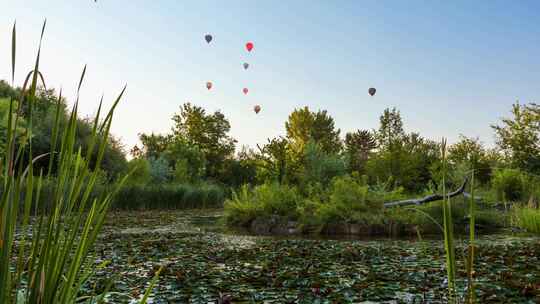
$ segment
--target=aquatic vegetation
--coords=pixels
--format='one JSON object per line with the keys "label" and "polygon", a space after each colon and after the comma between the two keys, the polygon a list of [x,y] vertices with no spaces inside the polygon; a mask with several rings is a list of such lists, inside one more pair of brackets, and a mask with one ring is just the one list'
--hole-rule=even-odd
{"label": "aquatic vegetation", "polygon": [[[400,303],[448,303],[448,292],[444,270],[445,249],[442,241],[424,238],[422,242],[386,239],[366,241],[260,237],[228,234],[216,219],[220,212],[192,211],[161,211],[127,212],[113,212],[108,218],[94,253],[98,263],[106,258],[111,262],[85,285],[84,294],[99,294],[111,279],[111,274],[116,274],[106,298],[117,303],[127,303],[141,297],[148,282],[162,266],[160,277],[149,297],[156,303],[215,303],[220,295],[229,295],[233,303],[345,303],[396,301]],[[475,266],[475,276],[479,278],[475,285],[477,303],[532,303],[540,298],[540,243],[538,238],[513,238],[501,235],[479,238]],[[465,270],[467,244],[456,240],[456,297],[463,300],[467,293],[467,274]],[[131,227],[147,228],[136,233],[123,233]],[[197,223],[207,214],[210,220],[200,227]],[[170,229],[154,230],[162,227],[184,227],[178,230]]]}

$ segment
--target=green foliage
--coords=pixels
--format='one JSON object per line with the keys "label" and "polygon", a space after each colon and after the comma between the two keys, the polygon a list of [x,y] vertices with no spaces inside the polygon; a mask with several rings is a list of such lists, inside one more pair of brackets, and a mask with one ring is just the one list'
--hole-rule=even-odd
{"label": "green foliage", "polygon": [[367,162],[374,150],[377,146],[377,142],[373,133],[367,130],[358,130],[355,132],[347,133],[345,139],[345,152],[348,157],[349,162],[348,167],[350,172],[358,172],[364,175],[366,171],[365,167]]}
{"label": "green foliage", "polygon": [[[367,174],[370,178],[372,182],[392,180],[396,186],[403,186],[408,192],[417,193],[423,190],[430,181],[437,180],[441,180],[432,174],[434,167],[440,166],[440,159],[439,146],[435,142],[423,138],[419,135],[415,133],[405,135],[395,136],[390,140],[391,144],[387,144],[375,155],[366,164]],[[393,130],[390,134],[395,134]]]}
{"label": "green foliage", "polygon": [[206,176],[219,180],[219,175],[223,170],[223,166],[225,159],[231,157],[234,151],[236,140],[229,136],[230,127],[230,123],[221,112],[217,111],[212,114],[207,114],[203,108],[193,105],[189,103],[185,103],[180,109],[180,113],[175,114],[172,118],[174,122],[173,130],[173,134],[175,141],[182,140],[191,145],[196,146],[202,151],[206,160]]}
{"label": "green foliage", "polygon": [[135,158],[128,162],[128,169],[131,173],[129,178],[127,182],[129,184],[138,185],[136,184],[142,185],[147,183],[151,181],[151,167],[149,161],[143,158]]}
{"label": "green foliage", "polygon": [[453,171],[457,170],[461,172],[456,177],[461,181],[467,176],[471,170],[475,170],[476,178],[479,183],[484,185],[488,183],[491,177],[492,172],[491,167],[496,164],[496,160],[492,158],[494,154],[486,150],[478,138],[469,138],[461,135],[459,141],[448,148],[448,158],[449,164],[453,167]]}
{"label": "green foliage", "polygon": [[148,159],[150,167],[150,172],[151,182],[157,184],[161,184],[166,183],[170,181],[172,177],[172,171],[167,160],[163,155],[158,158],[152,158]]}
{"label": "green foliage", "polygon": [[515,202],[520,201],[524,201],[528,199],[527,195],[528,191],[529,182],[529,178],[526,174],[519,170],[511,169],[500,169],[495,171],[492,180],[492,190],[496,193],[496,198],[500,201],[513,201]]}
{"label": "green foliage", "polygon": [[222,208],[225,197],[225,194],[222,188],[216,185],[203,183],[198,185],[180,184],[128,185],[120,190],[113,203],[111,208],[128,210],[153,209],[184,209],[207,208]]}
{"label": "green foliage", "polygon": [[225,201],[224,208],[224,217],[226,224],[230,226],[234,226],[247,227],[255,218],[261,214],[262,205],[255,203],[251,192],[248,185],[244,185],[237,191],[233,191],[231,198]]}
{"label": "green foliage", "polygon": [[368,186],[363,185],[351,177],[345,176],[346,177],[334,178],[330,191],[329,200],[320,204],[314,213],[321,223],[362,223],[369,222],[382,215],[383,207],[383,202],[369,192]]}
{"label": "green foliage", "polygon": [[319,145],[312,141],[309,141],[305,147],[303,158],[303,165],[300,178],[303,185],[320,184],[326,187],[334,177],[342,175],[346,173],[346,164],[342,157],[336,154],[327,154]]}
{"label": "green foliage", "polygon": [[235,159],[226,159],[223,172],[220,174],[221,178],[220,182],[228,185],[236,189],[237,188],[245,184],[255,184],[257,181],[257,173],[260,162],[259,162],[258,157],[254,152],[243,147]]}
{"label": "green foliage", "polygon": [[258,156],[261,161],[264,177],[268,180],[275,180],[280,184],[284,183],[285,179],[291,176],[292,172],[293,157],[291,154],[289,141],[285,138],[280,137],[270,140],[269,138],[267,144],[261,148],[258,144],[259,153],[260,152]]}
{"label": "green foliage", "polygon": [[231,225],[247,226],[251,221],[260,216],[267,217],[273,215],[283,216],[293,219],[298,218],[298,206],[302,203],[302,198],[296,188],[285,185],[281,185],[277,183],[267,183],[254,187],[251,192],[246,184],[238,191],[233,192],[232,198],[226,201],[224,207],[224,217],[226,222]]}
{"label": "green foliage", "polygon": [[[66,129],[69,118],[65,98],[61,97],[52,89],[44,89],[40,87],[36,87],[34,99],[35,106],[32,111],[32,148],[34,155],[40,155],[44,154],[46,155],[35,162],[36,170],[47,169],[49,163],[50,157],[48,153],[50,151],[53,134],[53,130],[58,118],[58,129]],[[116,178],[121,174],[127,171],[127,163],[121,142],[116,138],[109,134],[104,153],[100,166],[106,173],[107,179],[112,180]],[[93,127],[94,121],[89,118],[77,118],[76,124],[77,131],[75,139],[75,147],[81,147],[82,156],[86,157],[90,161],[90,165],[94,167],[96,163],[95,157],[89,157],[85,154],[92,142]],[[10,105],[10,99],[0,98],[0,152],[5,145],[9,105]],[[30,114],[28,103],[21,103],[20,115],[17,121],[17,138],[21,140],[28,125],[28,118]],[[14,106],[18,107],[19,102],[14,101]],[[16,123],[13,118],[12,123]]]}
{"label": "green foliage", "polygon": [[340,152],[341,146],[341,141],[339,137],[340,130],[335,128],[334,120],[325,110],[313,112],[307,107],[296,109],[290,114],[286,123],[285,124],[287,135],[287,137],[290,141],[292,149],[297,155],[301,155],[309,141],[313,141],[321,146],[321,148],[324,152],[332,154]]}
{"label": "green foliage", "polygon": [[540,235],[540,209],[536,208],[533,206],[519,206],[515,205],[513,209],[513,217],[515,225],[529,232],[534,233]]}
{"label": "green foliage", "polygon": [[523,170],[534,173],[540,173],[540,105],[532,103],[527,105],[522,105],[516,102],[512,107],[512,118],[504,118],[501,125],[494,125],[492,126],[497,136],[497,144],[507,155],[514,166]]}
{"label": "green foliage", "polygon": [[173,164],[172,168],[175,182],[182,183],[196,183],[200,181],[204,175],[206,162],[204,154],[198,146],[190,144],[181,138],[176,138],[167,145],[166,149],[162,155],[170,164]]}
{"label": "green foliage", "polygon": [[132,149],[132,153],[134,157],[144,157],[148,159],[154,158],[155,159],[159,158],[164,151],[165,151],[172,140],[172,135],[163,135],[151,133],[151,134],[143,134],[139,134],[139,139],[143,146],[142,150],[136,146]]}

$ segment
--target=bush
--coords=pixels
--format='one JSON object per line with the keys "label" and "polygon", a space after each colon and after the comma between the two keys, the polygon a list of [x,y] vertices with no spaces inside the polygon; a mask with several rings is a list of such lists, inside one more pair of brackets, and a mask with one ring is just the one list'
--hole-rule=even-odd
{"label": "bush", "polygon": [[518,201],[522,199],[524,195],[524,176],[519,170],[505,169],[495,171],[492,182],[492,188],[498,200],[507,201]]}
{"label": "bush", "polygon": [[363,222],[368,221],[373,217],[381,214],[383,209],[383,201],[377,200],[375,196],[370,194],[368,186],[360,184],[358,181],[349,176],[334,178],[331,186],[329,200],[325,202],[320,203],[315,215],[321,223],[352,222]]}
{"label": "bush", "polygon": [[297,219],[299,216],[298,208],[301,203],[302,199],[296,188],[276,183],[268,183],[255,187],[251,192],[245,184],[238,192],[233,192],[232,199],[225,201],[225,220],[228,224],[242,226],[247,226],[251,221],[260,216],[267,216],[276,215],[286,217],[290,219]]}
{"label": "bush", "polygon": [[540,182],[538,178],[521,171],[513,169],[503,169],[495,171],[492,181],[492,190],[498,200],[503,201],[524,202],[531,201],[538,202],[540,198]]}
{"label": "bush", "polygon": [[237,191],[233,191],[232,198],[227,200],[224,205],[224,219],[227,225],[232,226],[241,226],[245,227],[249,225],[253,219],[254,219],[261,213],[260,208],[261,206],[253,201],[253,198],[248,185],[244,185]]}

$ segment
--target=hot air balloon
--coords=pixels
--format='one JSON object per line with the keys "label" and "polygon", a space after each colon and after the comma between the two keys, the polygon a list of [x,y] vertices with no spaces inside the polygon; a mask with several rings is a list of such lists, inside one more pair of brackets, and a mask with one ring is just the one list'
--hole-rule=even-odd
{"label": "hot air balloon", "polygon": [[246,43],[246,48],[248,52],[251,52],[254,46],[255,45],[251,42],[247,42],[249,43]]}
{"label": "hot air balloon", "polygon": [[208,82],[207,81],[206,86],[209,91],[211,89],[213,84],[211,83],[213,82]]}
{"label": "hot air balloon", "polygon": [[248,88],[243,88],[243,90],[242,90],[244,94],[247,94],[248,92]]}
{"label": "hot air balloon", "polygon": [[259,105],[255,105],[254,108],[254,112],[257,114],[260,112],[261,108]]}
{"label": "hot air balloon", "polygon": [[243,63],[243,66],[245,70],[247,70],[249,66],[249,63]]}
{"label": "hot air balloon", "polygon": [[370,94],[368,95],[374,96],[376,92],[376,89],[374,88],[369,88],[368,93]]}
{"label": "hot air balloon", "polygon": [[205,34],[205,39],[207,43],[210,43],[212,40],[213,39],[212,35],[208,34],[206,36]]}

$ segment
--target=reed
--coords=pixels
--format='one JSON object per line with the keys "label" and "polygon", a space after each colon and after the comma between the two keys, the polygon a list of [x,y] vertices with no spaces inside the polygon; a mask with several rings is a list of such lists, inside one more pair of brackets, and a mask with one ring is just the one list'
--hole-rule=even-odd
{"label": "reed", "polygon": [[[108,138],[115,109],[125,90],[125,86],[109,110],[102,118],[102,107],[100,103],[93,125],[90,144],[85,152],[75,144],[80,89],[84,81],[86,67],[82,70],[77,89],[77,95],[66,125],[61,129],[59,125],[61,111],[57,111],[52,136],[50,152],[43,155],[32,155],[32,122],[38,84],[46,85],[40,69],[41,47],[46,26],[45,20],[41,32],[34,68],[26,75],[19,100],[10,99],[7,133],[7,148],[1,157],[2,191],[0,198],[0,303],[72,303],[77,301],[78,292],[94,271],[89,256],[114,196],[126,180],[127,176],[119,180],[108,192],[96,197],[90,195],[96,184],[100,165]],[[51,171],[56,171],[56,184],[46,204],[40,193],[45,181],[53,179]],[[12,30],[11,83],[14,88],[16,61],[16,23]],[[35,172],[33,162],[48,155],[50,159],[47,172]],[[21,119],[23,105],[28,109],[27,126],[24,134],[16,131],[17,122]],[[96,161],[92,168],[84,155]],[[31,208],[37,216],[31,218]]]}
{"label": "reed", "polygon": [[441,154],[442,164],[441,168],[442,182],[442,193],[445,198],[443,201],[443,226],[444,244],[446,259],[446,264],[449,298],[450,303],[456,303],[456,282],[455,278],[456,272],[455,250],[451,204],[451,199],[446,197],[446,175],[447,177],[446,139],[443,139],[441,143]]}
{"label": "reed", "polygon": [[475,296],[474,273],[475,242],[475,173],[474,168],[471,172],[471,176],[469,210],[469,242],[467,260],[467,292],[468,290],[467,298],[467,302],[471,304],[476,302]]}

